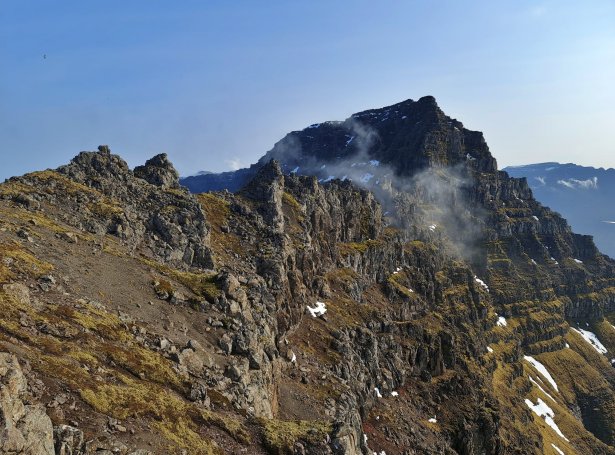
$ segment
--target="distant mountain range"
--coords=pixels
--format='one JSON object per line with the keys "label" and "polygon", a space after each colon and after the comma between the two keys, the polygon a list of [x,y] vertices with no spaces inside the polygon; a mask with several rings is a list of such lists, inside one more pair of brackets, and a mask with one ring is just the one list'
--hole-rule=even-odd
{"label": "distant mountain range", "polygon": [[581,166],[570,163],[562,164],[555,162],[542,163],[519,166],[511,166],[503,169],[513,177],[525,177],[534,193],[535,198],[543,204],[557,211],[565,217],[576,232],[593,235],[596,243],[600,250],[615,258],[615,169],[611,168],[607,169]]}

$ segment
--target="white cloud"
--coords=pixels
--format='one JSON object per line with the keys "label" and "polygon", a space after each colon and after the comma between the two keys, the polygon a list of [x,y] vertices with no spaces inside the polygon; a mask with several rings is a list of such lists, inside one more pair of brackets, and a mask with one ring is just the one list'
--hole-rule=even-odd
{"label": "white cloud", "polygon": [[557,183],[571,189],[598,189],[598,177],[594,177],[586,180],[580,180],[572,178],[559,180],[558,179]]}
{"label": "white cloud", "polygon": [[230,169],[234,171],[240,169],[244,167],[242,162],[239,158],[235,157],[230,159],[225,160],[225,162],[229,167]]}

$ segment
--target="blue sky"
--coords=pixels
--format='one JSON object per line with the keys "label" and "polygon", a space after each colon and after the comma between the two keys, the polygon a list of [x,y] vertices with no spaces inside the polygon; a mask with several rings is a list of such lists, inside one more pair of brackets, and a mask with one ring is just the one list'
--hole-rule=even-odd
{"label": "blue sky", "polygon": [[0,178],[64,164],[80,150],[94,150],[98,144],[108,144],[134,167],[158,152],[166,152],[183,175],[205,170],[220,171],[252,163],[287,133],[318,121],[344,119],[354,112],[432,94],[446,113],[471,128],[483,131],[500,166],[543,161],[559,161],[615,168],[615,1],[381,1],[190,1],[143,0],[94,2],[46,0],[3,0],[0,10]]}

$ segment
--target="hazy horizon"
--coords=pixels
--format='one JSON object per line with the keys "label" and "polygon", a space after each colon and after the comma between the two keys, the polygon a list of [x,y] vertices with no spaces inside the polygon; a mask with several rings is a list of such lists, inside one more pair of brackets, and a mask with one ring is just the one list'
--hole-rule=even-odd
{"label": "hazy horizon", "polygon": [[431,94],[446,114],[463,122],[467,128],[482,131],[500,167],[550,161],[608,168],[615,167],[615,141],[610,123],[615,116],[615,4],[611,2],[476,2],[471,5],[451,1],[372,4],[368,2],[248,2],[188,1],[178,4],[138,1],[128,3],[115,1],[95,5],[72,1],[5,2],[0,13],[0,53],[5,71],[0,72],[0,150],[3,160],[0,179],[64,164],[81,150],[94,150],[100,144],[107,144],[133,167],[158,153],[166,152],[183,176],[205,170],[218,172],[251,165],[287,133],[325,120],[343,120],[353,113]]}

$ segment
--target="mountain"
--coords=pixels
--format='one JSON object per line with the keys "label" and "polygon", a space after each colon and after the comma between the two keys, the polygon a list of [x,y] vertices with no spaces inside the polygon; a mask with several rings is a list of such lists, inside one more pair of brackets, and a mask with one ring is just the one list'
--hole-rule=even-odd
{"label": "mountain", "polygon": [[615,454],[615,313],[615,262],[600,253],[589,236],[574,234],[563,218],[535,200],[527,182],[499,170],[481,134],[446,116],[431,96],[290,133],[250,169],[227,175],[229,181],[246,177],[238,190],[192,194],[179,184],[177,173],[165,155],[159,155],[132,170],[106,147],[78,154],[68,165],[9,179],[0,188],[0,452],[15,454],[241,454]]}
{"label": "mountain", "polygon": [[544,204],[561,213],[570,223],[576,231],[591,234],[599,248],[611,257],[615,257],[615,208],[612,203],[615,198],[615,169],[608,169],[579,166],[571,163],[565,164],[550,162],[504,168],[511,176],[519,178],[525,177],[536,198]]}
{"label": "mountain", "polygon": [[[385,108],[369,110],[354,114],[343,122],[331,121],[312,125],[301,131],[291,132],[281,140],[256,163],[248,168],[216,174],[210,173],[181,179],[181,183],[195,193],[221,190],[238,191],[264,165],[272,159],[278,160],[285,174],[292,172],[302,175],[315,175],[322,181],[345,178],[372,184],[392,171],[395,175],[408,176],[420,169],[434,165],[454,166],[469,161],[476,161],[477,165],[494,170],[495,161],[491,156],[481,133],[465,130],[460,122],[449,118],[439,109],[434,97],[426,96],[417,101],[409,100]],[[455,149],[456,141],[463,141],[468,151],[460,155],[460,149]],[[449,140],[448,149],[442,149],[440,141]],[[408,149],[416,152],[408,154]]]}

